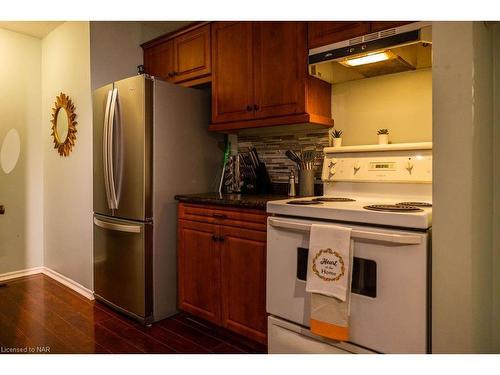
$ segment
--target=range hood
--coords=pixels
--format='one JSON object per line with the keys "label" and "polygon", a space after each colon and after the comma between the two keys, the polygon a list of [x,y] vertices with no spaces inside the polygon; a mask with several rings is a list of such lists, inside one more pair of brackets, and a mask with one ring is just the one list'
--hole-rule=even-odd
{"label": "range hood", "polygon": [[333,84],[342,82],[431,67],[432,63],[432,34],[430,22],[416,22],[405,25],[373,33],[309,50],[309,74],[315,77]]}

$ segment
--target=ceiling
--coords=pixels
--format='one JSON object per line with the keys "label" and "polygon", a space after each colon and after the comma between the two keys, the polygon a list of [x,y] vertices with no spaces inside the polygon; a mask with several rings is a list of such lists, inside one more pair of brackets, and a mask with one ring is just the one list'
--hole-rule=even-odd
{"label": "ceiling", "polygon": [[38,38],[42,38],[44,37],[58,26],[64,22],[62,21],[0,21],[0,27],[5,29],[23,34]]}

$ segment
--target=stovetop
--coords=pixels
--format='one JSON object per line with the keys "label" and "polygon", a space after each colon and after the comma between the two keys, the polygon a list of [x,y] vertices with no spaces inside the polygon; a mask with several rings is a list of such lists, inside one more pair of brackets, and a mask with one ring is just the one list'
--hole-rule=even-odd
{"label": "stovetop", "polygon": [[428,201],[423,201],[383,198],[376,198],[372,196],[324,196],[319,197],[293,198],[269,202],[267,204],[267,212],[273,214],[308,218],[350,222],[420,229],[426,229],[432,227],[432,203]]}
{"label": "stovetop", "polygon": [[322,174],[324,197],[308,197],[267,202],[267,212],[271,214],[301,217],[310,219],[361,223],[368,225],[379,225],[418,229],[429,229],[432,225],[432,144],[428,142],[416,143],[325,148]]}

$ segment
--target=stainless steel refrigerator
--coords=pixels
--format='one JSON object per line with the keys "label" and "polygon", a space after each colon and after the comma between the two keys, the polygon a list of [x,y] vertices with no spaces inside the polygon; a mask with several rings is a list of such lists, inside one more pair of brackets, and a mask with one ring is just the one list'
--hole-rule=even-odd
{"label": "stainless steel refrigerator", "polygon": [[141,75],[118,81],[95,90],[93,96],[93,180],[94,294],[97,299],[147,324],[168,317],[176,312],[176,228],[177,222],[175,194],[214,191],[214,178],[221,160],[222,152],[219,147],[220,136],[206,132],[210,116],[210,102],[206,92],[187,88],[157,80]]}

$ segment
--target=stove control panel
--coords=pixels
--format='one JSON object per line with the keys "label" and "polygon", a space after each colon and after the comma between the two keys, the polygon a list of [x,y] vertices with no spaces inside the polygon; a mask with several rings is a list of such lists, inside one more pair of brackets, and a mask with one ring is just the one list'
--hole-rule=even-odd
{"label": "stove control panel", "polygon": [[324,182],[346,181],[357,182],[383,182],[406,183],[432,183],[432,150],[415,150],[396,153],[377,153],[377,156],[357,153],[341,154],[338,153],[326,154],[323,165],[322,178]]}

